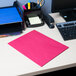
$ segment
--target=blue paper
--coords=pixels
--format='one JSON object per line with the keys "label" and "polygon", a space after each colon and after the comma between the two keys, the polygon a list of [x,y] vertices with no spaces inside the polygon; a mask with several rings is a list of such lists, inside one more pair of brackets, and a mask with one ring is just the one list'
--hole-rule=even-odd
{"label": "blue paper", "polygon": [[22,20],[16,8],[17,7],[9,7],[7,8],[1,8],[0,11],[0,25],[3,24],[13,23],[18,22],[22,22]]}

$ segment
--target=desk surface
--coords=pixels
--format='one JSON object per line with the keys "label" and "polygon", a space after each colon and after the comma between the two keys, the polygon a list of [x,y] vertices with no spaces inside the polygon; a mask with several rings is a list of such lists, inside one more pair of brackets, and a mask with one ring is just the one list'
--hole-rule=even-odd
{"label": "desk surface", "polygon": [[[8,37],[4,38],[0,38],[0,76],[26,76],[33,75],[41,73],[49,72],[58,70],[70,67],[76,66],[76,39],[67,41],[64,41],[57,28],[56,26],[54,29],[49,29],[47,25],[45,23],[45,25],[41,27],[31,28],[27,28],[21,35]],[[33,30],[36,30],[51,38],[52,38],[70,47],[68,48],[70,49],[68,49],[64,52],[45,65],[42,67],[41,67],[26,57],[20,53],[10,46],[8,45],[8,41],[9,42],[29,32]],[[60,17],[59,18],[59,14],[52,14],[52,15],[55,19],[56,23],[61,22],[65,21]]]}

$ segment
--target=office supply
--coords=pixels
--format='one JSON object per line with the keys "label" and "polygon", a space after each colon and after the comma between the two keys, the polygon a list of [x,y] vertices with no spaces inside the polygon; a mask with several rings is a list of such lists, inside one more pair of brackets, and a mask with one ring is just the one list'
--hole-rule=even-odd
{"label": "office supply", "polygon": [[18,31],[20,32],[16,32],[10,33],[0,34],[0,38],[10,36],[20,35],[22,32]]}
{"label": "office supply", "polygon": [[22,6],[25,11],[26,9],[25,5],[24,4],[23,6]]}
{"label": "office supply", "polygon": [[32,8],[31,7],[30,0],[28,0],[28,10]]}
{"label": "office supply", "polygon": [[41,7],[42,5],[43,0],[41,0],[40,5]]}
{"label": "office supply", "polygon": [[9,35],[0,35],[0,38],[7,37]]}
{"label": "office supply", "polygon": [[[2,24],[6,24],[16,22],[22,22],[22,20],[16,8],[17,7],[10,7],[12,8],[7,7],[9,8],[1,8],[0,11],[0,26]],[[7,11],[7,12],[6,13],[6,11]]]}
{"label": "office supply", "polygon": [[14,35],[18,35],[22,33],[20,30],[19,32],[15,32],[9,33],[0,34],[0,37],[2,35],[6,35],[10,36]]}
{"label": "office supply", "polygon": [[58,23],[56,25],[60,32],[64,40],[67,40],[76,39],[76,21],[72,21],[68,22]]}
{"label": "office supply", "polygon": [[39,4],[39,0],[37,0],[37,4]]}
{"label": "office supply", "polygon": [[54,25],[54,21],[53,17],[51,17],[48,13],[44,12],[43,13],[43,18],[46,24],[47,24],[49,28],[54,28],[55,26]]}
{"label": "office supply", "polygon": [[42,34],[41,33],[34,30],[30,32],[12,41],[8,43],[8,44],[17,50],[25,56],[27,57],[36,63],[41,66],[45,65],[45,64],[60,54],[67,49],[68,49],[68,47],[50,38]]}
{"label": "office supply", "polygon": [[22,21],[23,16],[21,15],[23,15],[19,5],[17,1],[15,1],[13,5],[14,6],[2,7],[0,9],[0,34],[2,34],[9,33],[7,34],[17,32],[21,32],[24,28],[23,19]]}
{"label": "office supply", "polygon": [[[31,2],[31,9],[30,10],[24,10],[24,19],[27,27],[38,27],[44,25],[43,14],[42,14],[42,11],[41,8],[37,8],[37,3]],[[34,23],[32,23],[32,21],[30,21],[31,19],[36,19],[36,21],[38,21],[38,23],[36,22],[36,24],[35,24],[35,21],[33,21]],[[27,4],[25,5],[27,9],[29,8],[27,7],[28,6]],[[37,20],[37,19],[39,19]],[[39,20],[39,21],[38,20]],[[32,24],[31,23],[32,23]]]}
{"label": "office supply", "polygon": [[42,23],[40,18],[37,16],[36,17],[32,17],[28,18],[31,25],[41,24]]}
{"label": "office supply", "polygon": [[76,20],[76,0],[52,0],[52,10],[50,10],[54,13],[55,12],[59,12],[62,17],[67,21],[72,21]]}
{"label": "office supply", "polygon": [[37,0],[37,8],[41,8],[45,3],[45,0]]}

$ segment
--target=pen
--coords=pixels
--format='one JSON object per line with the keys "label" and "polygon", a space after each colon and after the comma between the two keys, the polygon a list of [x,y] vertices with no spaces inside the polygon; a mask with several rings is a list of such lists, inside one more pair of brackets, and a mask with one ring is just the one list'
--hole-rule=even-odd
{"label": "pen", "polygon": [[39,0],[41,1],[37,0],[37,5],[38,3],[37,7],[39,8],[45,3],[43,1],[45,0]]}
{"label": "pen", "polygon": [[28,0],[28,9],[32,9],[31,8],[30,0]]}
{"label": "pen", "polygon": [[43,0],[40,1],[40,6],[42,6],[42,4]]}
{"label": "pen", "polygon": [[37,0],[37,4],[39,4],[39,0]]}
{"label": "pen", "polygon": [[37,8],[40,8],[40,4],[39,0],[37,0]]}

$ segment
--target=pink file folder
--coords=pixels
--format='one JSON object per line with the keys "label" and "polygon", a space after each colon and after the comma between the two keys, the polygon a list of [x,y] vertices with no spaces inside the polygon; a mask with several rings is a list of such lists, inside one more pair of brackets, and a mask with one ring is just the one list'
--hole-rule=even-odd
{"label": "pink file folder", "polygon": [[67,49],[68,49],[68,47],[50,38],[42,34],[41,33],[34,30],[30,32],[12,41],[8,43],[8,44],[17,50],[25,56],[26,56],[33,61],[39,65],[42,66],[49,62],[49,61],[53,59]]}

